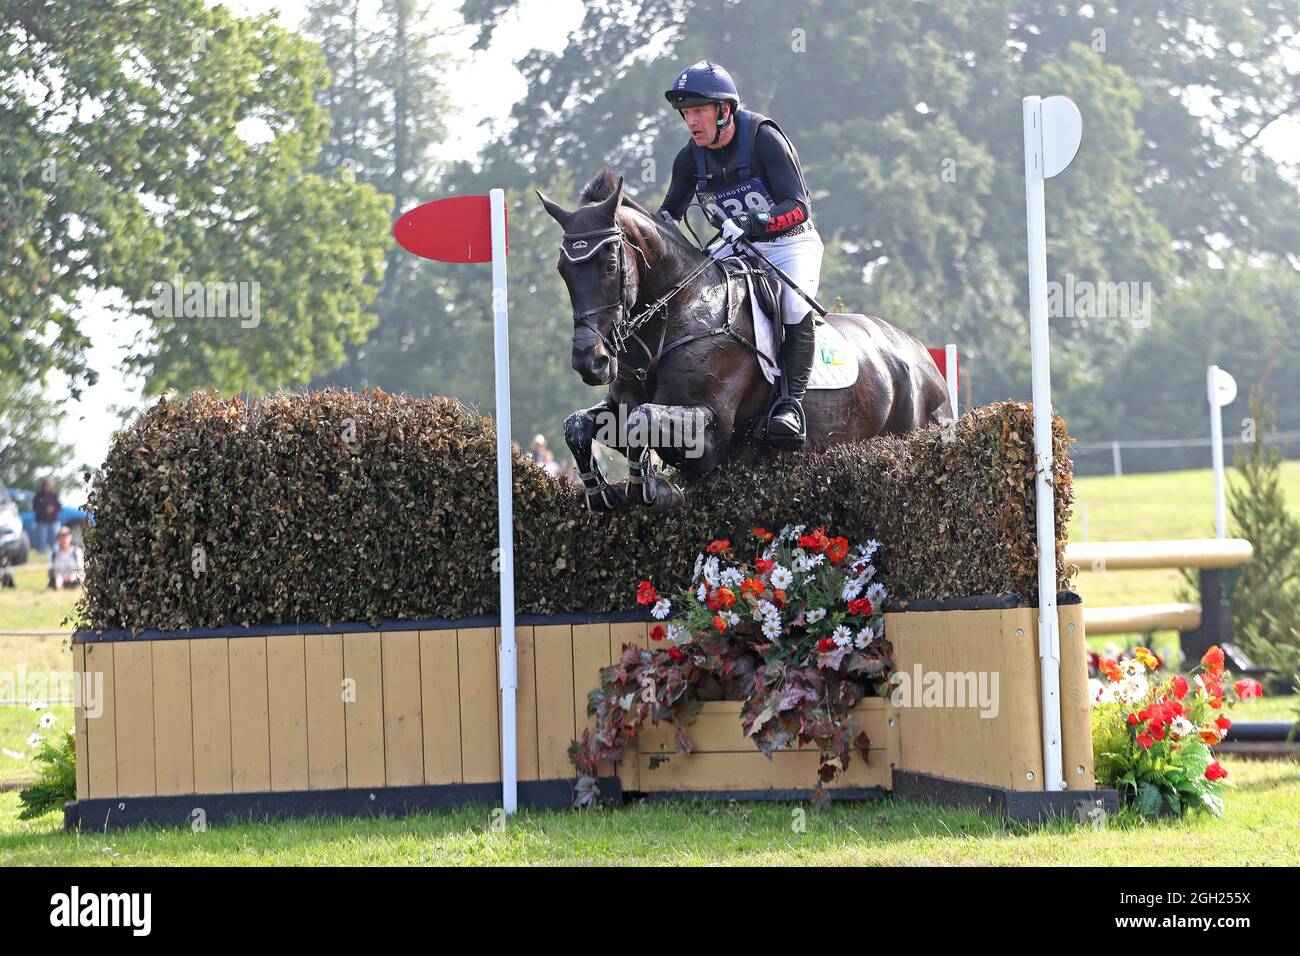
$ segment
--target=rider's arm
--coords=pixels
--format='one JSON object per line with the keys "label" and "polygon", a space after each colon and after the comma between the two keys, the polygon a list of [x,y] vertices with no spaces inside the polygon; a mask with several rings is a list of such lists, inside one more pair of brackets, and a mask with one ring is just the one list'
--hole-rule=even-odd
{"label": "rider's arm", "polygon": [[660,212],[667,211],[672,218],[679,221],[684,217],[694,192],[696,175],[690,145],[680,150],[673,163],[671,180],[668,191],[660,207]]}
{"label": "rider's arm", "polygon": [[770,218],[759,231],[759,235],[775,235],[807,221],[809,213],[809,199],[794,156],[786,139],[770,125],[764,125],[756,135],[755,154],[763,168],[765,182],[776,204],[769,212]]}

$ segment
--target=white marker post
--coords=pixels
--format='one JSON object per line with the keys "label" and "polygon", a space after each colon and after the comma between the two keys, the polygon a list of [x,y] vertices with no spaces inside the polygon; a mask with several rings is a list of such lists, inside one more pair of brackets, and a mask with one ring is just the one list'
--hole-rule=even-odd
{"label": "white marker post", "polygon": [[1065,790],[1062,761],[1060,695],[1060,642],[1057,604],[1056,537],[1053,478],[1052,412],[1050,384],[1050,357],[1047,300],[1044,181],[1061,173],[1075,157],[1081,140],[1081,114],[1069,98],[1028,96],[1022,100],[1026,183],[1029,301],[1035,453],[1039,607],[1038,634],[1042,696],[1044,791]]}
{"label": "white marker post", "polygon": [[951,410],[954,419],[959,418],[958,397],[957,345],[949,343],[945,347],[945,378]]}
{"label": "white marker post", "polygon": [[505,202],[503,189],[493,189],[489,192],[492,252],[495,388],[497,449],[498,529],[500,572],[500,601],[501,641],[499,649],[499,685],[501,694],[502,744],[501,748],[503,809],[508,816],[517,812],[517,744],[516,721],[517,665],[513,561],[512,453],[510,405]]}
{"label": "white marker post", "polygon": [[1226,527],[1222,422],[1222,408],[1236,399],[1237,387],[1234,377],[1213,364],[1207,372],[1207,395],[1210,407],[1213,464],[1215,487],[1217,538],[1226,539]]}

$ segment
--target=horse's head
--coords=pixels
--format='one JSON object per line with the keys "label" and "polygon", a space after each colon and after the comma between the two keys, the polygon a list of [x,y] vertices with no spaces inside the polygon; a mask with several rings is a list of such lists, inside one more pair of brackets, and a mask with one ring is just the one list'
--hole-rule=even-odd
{"label": "horse's head", "polygon": [[613,173],[606,167],[583,188],[578,208],[569,212],[538,191],[539,198],[550,215],[565,229],[557,268],[568,289],[573,310],[572,366],[588,385],[608,385],[618,373],[614,330],[629,317],[639,292],[639,274],[617,215],[623,196],[623,180],[614,181]]}

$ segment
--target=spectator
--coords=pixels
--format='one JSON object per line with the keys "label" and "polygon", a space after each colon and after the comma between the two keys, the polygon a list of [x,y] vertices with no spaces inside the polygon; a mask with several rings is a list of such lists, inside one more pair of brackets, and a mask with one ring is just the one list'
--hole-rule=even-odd
{"label": "spectator", "polygon": [[58,531],[57,542],[50,555],[48,587],[52,589],[75,588],[80,586],[84,579],[84,561],[81,549],[72,544],[71,529],[65,525]]}
{"label": "spectator", "polygon": [[548,476],[557,477],[560,473],[560,466],[553,453],[548,447],[544,452],[544,456],[543,467]]}
{"label": "spectator", "polygon": [[541,465],[545,465],[545,456],[547,449],[545,436],[539,433],[535,435],[529,455],[535,464]]}
{"label": "spectator", "polygon": [[32,543],[35,550],[53,552],[62,506],[51,480],[47,478],[41,481],[40,488],[34,497],[33,506],[35,522],[36,540]]}

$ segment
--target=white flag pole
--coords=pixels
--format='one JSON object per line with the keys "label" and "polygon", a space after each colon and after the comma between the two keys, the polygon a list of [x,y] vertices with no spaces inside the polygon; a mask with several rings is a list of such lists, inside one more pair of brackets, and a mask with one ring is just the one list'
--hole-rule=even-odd
{"label": "white flag pole", "polygon": [[1226,538],[1226,519],[1224,489],[1224,461],[1222,427],[1222,407],[1228,405],[1235,399],[1237,392],[1235,380],[1230,374],[1213,365],[1207,371],[1207,395],[1210,407],[1212,442],[1212,455],[1215,489],[1216,515],[1216,532],[1219,539]]}
{"label": "white flag pole", "polygon": [[502,725],[502,789],[503,809],[508,816],[517,812],[516,702],[517,680],[517,655],[515,637],[514,567],[513,555],[512,454],[510,408],[505,202],[503,189],[493,189],[489,192],[492,248],[495,387],[497,450],[498,528],[500,572],[500,605],[501,639],[498,662]]}
{"label": "white flag pole", "polygon": [[1055,96],[1044,100],[1032,95],[1022,100],[1026,183],[1030,330],[1035,451],[1039,610],[1038,635],[1042,696],[1043,788],[1048,791],[1065,789],[1061,740],[1060,684],[1060,642],[1057,603],[1056,534],[1054,504],[1052,418],[1046,272],[1046,242],[1044,181],[1063,171],[1076,154],[1081,138],[1081,119],[1077,107],[1065,97]]}

